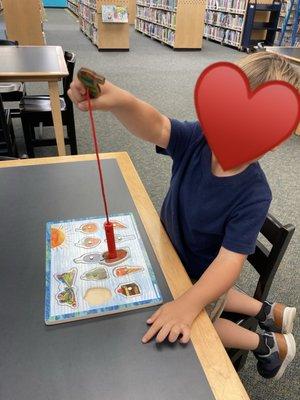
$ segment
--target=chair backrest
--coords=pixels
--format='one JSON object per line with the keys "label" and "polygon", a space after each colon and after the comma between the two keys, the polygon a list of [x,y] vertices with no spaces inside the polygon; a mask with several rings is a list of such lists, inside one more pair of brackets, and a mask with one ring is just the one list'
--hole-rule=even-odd
{"label": "chair backrest", "polygon": [[76,59],[76,55],[73,53],[66,51],[65,50],[64,56],[67,66],[69,74],[67,77],[63,78],[63,94],[66,101],[69,99],[67,93],[68,90],[72,81],[73,81],[74,71]]}
{"label": "chair backrest", "polygon": [[283,225],[270,214],[269,213],[262,227],[260,232],[268,241],[273,247],[269,250],[257,239],[255,253],[248,256],[248,260],[258,273],[259,275],[259,279],[254,296],[258,300],[263,302],[267,297],[276,272],[285,253],[289,243],[295,231],[295,227],[291,224]]}
{"label": "chair backrest", "polygon": [[18,41],[13,41],[2,39],[0,39],[0,46],[18,46]]}

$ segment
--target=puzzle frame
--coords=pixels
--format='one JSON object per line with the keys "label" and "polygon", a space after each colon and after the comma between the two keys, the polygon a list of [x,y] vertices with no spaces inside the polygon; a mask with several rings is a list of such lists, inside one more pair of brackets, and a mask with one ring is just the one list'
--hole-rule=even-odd
{"label": "puzzle frame", "polygon": [[45,324],[50,325],[123,312],[139,308],[162,304],[162,298],[151,263],[134,217],[133,213],[112,214],[111,219],[115,226],[116,247],[120,259],[110,260],[105,256],[107,248],[103,224],[106,220],[105,217],[90,217],[63,221],[47,222],[46,227],[46,265],[45,288]]}

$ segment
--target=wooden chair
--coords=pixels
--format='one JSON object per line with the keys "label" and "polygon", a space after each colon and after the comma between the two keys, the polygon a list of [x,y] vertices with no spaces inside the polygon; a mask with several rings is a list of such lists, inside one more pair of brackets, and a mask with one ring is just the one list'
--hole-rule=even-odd
{"label": "wooden chair", "polygon": [[[30,157],[34,157],[34,147],[49,146],[56,145],[56,141],[54,138],[46,139],[36,137],[35,131],[35,127],[47,126],[53,126],[53,122],[51,108],[50,97],[46,95],[35,95],[31,96],[26,96],[21,100],[20,105],[21,117],[24,135],[27,154]],[[72,155],[77,154],[77,147],[75,127],[73,104],[67,94],[68,89],[73,79],[75,63],[75,53],[65,52],[65,58],[68,69],[69,75],[63,79],[63,94],[60,98],[63,125],[67,127],[67,137],[65,140],[65,144],[70,146]]]}
{"label": "wooden chair", "polygon": [[15,138],[13,127],[9,110],[5,110],[3,104],[1,94],[0,96],[0,156],[18,157],[18,151]]}
{"label": "wooden chair", "polygon": [[[2,82],[1,84],[0,82],[0,93],[2,97],[2,101],[5,102],[20,102],[24,95],[26,95],[25,84],[21,82],[12,82],[6,83]],[[0,46],[18,46],[18,42],[16,41],[7,40],[1,39],[0,42]],[[19,110],[18,109],[14,109],[12,114],[12,116],[17,117],[15,116],[20,116]]]}
{"label": "wooden chair", "polygon": [[[248,261],[255,269],[259,273],[259,278],[255,292],[253,297],[262,302],[266,300],[272,283],[277,270],[286,251],[289,243],[295,231],[295,227],[291,224],[283,225],[270,214],[269,213],[261,230],[261,234],[269,241],[272,246],[271,250],[269,250],[258,240],[256,244],[256,249],[254,254],[248,256]],[[252,331],[256,331],[258,324],[258,322],[255,318],[240,314],[228,312],[223,312],[221,316],[223,318],[229,319],[242,326]],[[233,349],[229,349],[228,353],[237,371],[239,371],[244,365],[248,355],[248,351]]]}

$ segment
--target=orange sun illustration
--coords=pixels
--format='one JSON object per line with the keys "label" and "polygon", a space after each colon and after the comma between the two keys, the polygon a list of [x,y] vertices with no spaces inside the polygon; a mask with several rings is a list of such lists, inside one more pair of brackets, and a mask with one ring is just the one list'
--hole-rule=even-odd
{"label": "orange sun illustration", "polygon": [[62,228],[62,227],[57,228],[53,227],[51,227],[51,248],[57,248],[62,246],[64,242],[66,237],[65,233]]}

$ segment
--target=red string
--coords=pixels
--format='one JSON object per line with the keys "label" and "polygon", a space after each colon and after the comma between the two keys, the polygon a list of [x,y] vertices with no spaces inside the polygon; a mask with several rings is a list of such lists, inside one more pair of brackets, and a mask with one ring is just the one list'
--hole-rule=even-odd
{"label": "red string", "polygon": [[96,132],[95,124],[93,114],[90,98],[89,90],[87,90],[86,97],[88,104],[88,108],[93,139],[95,152],[96,154],[98,168],[100,185],[101,190],[100,192],[101,198],[102,196],[104,206],[107,223],[109,223],[109,219],[107,203],[103,176],[100,158],[99,157],[99,148],[97,139]]}

